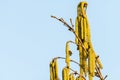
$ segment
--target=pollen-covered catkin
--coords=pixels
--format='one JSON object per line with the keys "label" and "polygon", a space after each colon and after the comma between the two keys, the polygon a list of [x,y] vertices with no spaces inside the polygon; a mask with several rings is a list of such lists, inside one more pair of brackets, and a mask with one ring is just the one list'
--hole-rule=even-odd
{"label": "pollen-covered catkin", "polygon": [[86,18],[83,18],[83,31],[84,35],[83,33],[83,38],[85,41],[86,42],[87,41],[87,37],[89,37],[85,34],[87,34],[87,29]]}
{"label": "pollen-covered catkin", "polygon": [[83,80],[85,79],[79,76],[77,76],[75,80]]}
{"label": "pollen-covered catkin", "polygon": [[92,68],[92,74],[91,74],[94,78],[95,74],[95,55],[93,50],[92,55],[92,66],[91,64]]}
{"label": "pollen-covered catkin", "polygon": [[67,80],[66,75],[66,68],[63,68],[62,73],[62,80]]}
{"label": "pollen-covered catkin", "polygon": [[74,74],[70,74],[69,76],[69,80],[74,80]]}
{"label": "pollen-covered catkin", "polygon": [[62,80],[69,80],[69,71],[67,67],[65,67],[64,69],[63,67],[62,74]]}
{"label": "pollen-covered catkin", "polygon": [[85,1],[81,3],[81,12],[83,17],[85,18],[86,16],[86,12],[84,8],[85,8],[85,5],[87,5],[87,1],[86,3]]}
{"label": "pollen-covered catkin", "polygon": [[55,66],[54,64],[55,70],[55,76],[56,80],[58,80],[59,79],[58,74],[58,63],[56,58],[54,61]]}
{"label": "pollen-covered catkin", "polygon": [[80,80],[78,75],[75,80]]}
{"label": "pollen-covered catkin", "polygon": [[52,64],[52,62],[50,62],[50,80],[55,80],[52,78],[54,78],[53,74],[53,70],[51,69],[53,69]]}
{"label": "pollen-covered catkin", "polygon": [[67,80],[69,80],[69,75],[70,69],[68,67],[66,73]]}
{"label": "pollen-covered catkin", "polygon": [[66,44],[66,61],[67,67],[70,67],[70,51],[69,40]]}
{"label": "pollen-covered catkin", "polygon": [[81,37],[80,37],[83,41],[84,37],[83,31],[84,25],[83,26],[84,18],[82,16],[80,22],[81,26],[79,27],[80,29],[79,28]]}
{"label": "pollen-covered catkin", "polygon": [[91,76],[95,76],[95,71],[94,73],[95,69],[95,55],[93,49],[89,49],[89,54],[88,61],[89,69],[89,73]]}
{"label": "pollen-covered catkin", "polygon": [[86,28],[87,34],[86,32],[87,37],[87,41],[91,43],[91,40],[90,29],[89,23],[87,17],[86,20],[86,24],[87,28],[86,26],[87,30]]}
{"label": "pollen-covered catkin", "polygon": [[55,80],[55,67],[54,60],[52,60],[52,68],[53,76],[53,80]]}
{"label": "pollen-covered catkin", "polygon": [[89,80],[93,80],[93,75],[92,77],[90,73],[89,75]]}
{"label": "pollen-covered catkin", "polygon": [[92,63],[92,49],[89,49],[89,53],[88,60],[89,70],[89,74],[93,73],[92,72],[92,65],[91,67]]}
{"label": "pollen-covered catkin", "polygon": [[[75,28],[75,32],[78,37],[78,16],[76,19],[75,25],[76,27]],[[75,37],[75,43],[78,44],[78,39],[79,38]]]}
{"label": "pollen-covered catkin", "polygon": [[[95,59],[97,60],[95,60],[98,65],[100,68],[101,69],[103,69],[102,63],[101,62],[98,56],[98,59],[97,56],[95,52],[93,50],[93,52],[95,56]],[[93,49],[91,41],[89,44],[92,49]]]}
{"label": "pollen-covered catkin", "polygon": [[79,46],[79,53],[80,65],[80,75],[83,75],[83,51],[82,53],[83,50],[81,46]]}

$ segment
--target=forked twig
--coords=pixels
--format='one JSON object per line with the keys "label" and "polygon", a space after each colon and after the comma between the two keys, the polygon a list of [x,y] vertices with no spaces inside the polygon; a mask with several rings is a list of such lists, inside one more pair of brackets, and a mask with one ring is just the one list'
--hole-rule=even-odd
{"label": "forked twig", "polygon": [[66,22],[65,22],[63,18],[58,18],[55,16],[51,16],[51,17],[56,19],[61,22],[67,27],[69,31],[73,32],[73,33],[76,37],[80,43],[79,46],[80,44],[88,56],[88,53],[86,49],[82,43],[82,41],[78,36],[75,31],[73,27],[72,27]]}
{"label": "forked twig", "polygon": [[[86,80],[84,76],[79,74],[78,72],[69,67],[66,68],[69,68],[73,73],[74,71],[75,76],[77,74],[78,75],[85,80]],[[63,57],[56,57],[52,59],[54,60],[53,61],[57,59],[67,59]],[[79,63],[74,60],[70,60],[70,61],[75,63],[79,65],[80,67],[81,65]]]}
{"label": "forked twig", "polygon": [[[56,57],[52,60],[59,59],[65,59],[67,58],[61,57]],[[81,66],[79,63],[74,60],[71,59],[70,61],[75,63],[80,66]]]}

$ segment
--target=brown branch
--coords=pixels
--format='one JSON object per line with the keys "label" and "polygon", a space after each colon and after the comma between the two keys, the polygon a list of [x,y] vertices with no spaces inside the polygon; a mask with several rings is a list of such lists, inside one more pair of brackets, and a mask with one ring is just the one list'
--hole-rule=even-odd
{"label": "brown branch", "polygon": [[[100,68],[97,63],[95,64],[96,66],[95,70],[98,71],[96,73],[98,74],[96,76],[100,78],[100,80],[105,80],[107,78],[107,74],[104,78],[101,72]],[[98,55],[96,58],[96,62],[99,57]]]}
{"label": "brown branch", "polygon": [[85,80],[87,79],[82,75],[81,75],[76,71],[68,67],[66,68],[68,68],[72,71],[73,71],[75,75],[77,74],[78,75]]}
{"label": "brown branch", "polygon": [[65,22],[63,18],[58,18],[55,16],[51,16],[51,17],[56,19],[61,22],[67,27],[69,31],[73,32],[73,33],[76,37],[80,43],[80,44],[77,45],[81,45],[84,50],[88,56],[88,53],[82,42],[82,41],[78,36],[73,28],[66,22]]}
{"label": "brown branch", "polygon": [[[63,57],[56,57],[54,58],[53,59],[53,60],[58,59],[67,59]],[[74,60],[70,60],[70,61],[75,63],[81,67],[81,65],[77,62]]]}
{"label": "brown branch", "polygon": [[106,79],[108,75],[107,74],[104,78],[104,80]]}

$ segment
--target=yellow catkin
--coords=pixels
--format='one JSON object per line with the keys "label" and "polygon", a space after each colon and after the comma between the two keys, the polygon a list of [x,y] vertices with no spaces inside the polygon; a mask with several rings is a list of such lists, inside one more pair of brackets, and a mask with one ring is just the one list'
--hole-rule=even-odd
{"label": "yellow catkin", "polygon": [[89,56],[88,61],[89,69],[89,73],[92,77],[93,76],[95,75],[94,70],[95,72],[95,55],[93,50],[91,49],[89,49]]}
{"label": "yellow catkin", "polygon": [[51,61],[50,64],[50,80],[54,80],[53,77],[54,79],[52,68],[53,70],[52,63]]}
{"label": "yellow catkin", "polygon": [[[83,36],[84,40],[83,38],[83,44],[86,49],[88,49],[88,38],[87,40],[88,37],[87,32],[88,34],[87,27],[86,18],[84,18],[83,21],[83,27],[84,25],[83,30]],[[83,57],[84,55],[83,60],[83,67],[85,75],[86,77],[87,75],[87,55],[85,51],[83,49]]]}
{"label": "yellow catkin", "polygon": [[84,55],[85,51],[83,49],[82,61],[82,65],[83,71],[85,75],[86,77],[87,75],[87,59]]}
{"label": "yellow catkin", "polygon": [[76,80],[83,80],[85,79],[79,76],[78,77],[77,75]]}
{"label": "yellow catkin", "polygon": [[[80,57],[80,64],[82,67],[80,67],[80,74],[83,75],[83,67],[84,67],[83,64],[83,49],[80,45],[79,47]],[[79,35],[80,39],[83,39],[83,18],[81,17],[79,25],[80,25],[78,29],[79,29]]]}
{"label": "yellow catkin", "polygon": [[86,32],[88,42],[91,42],[91,37],[90,32],[90,28],[88,20],[88,18],[86,18],[86,24],[87,28],[86,26],[87,30],[86,28],[87,32],[87,34]]}
{"label": "yellow catkin", "polygon": [[88,36],[86,35],[87,33],[87,29],[86,18],[84,18],[83,21],[83,37],[86,43],[87,39]]}
{"label": "yellow catkin", "polygon": [[83,71],[86,77],[87,75],[87,62],[85,56],[82,61],[84,61],[81,63],[83,63],[83,67],[82,65],[83,68]]}
{"label": "yellow catkin", "polygon": [[89,74],[93,73],[92,72],[92,65],[91,67],[92,63],[92,49],[89,49],[88,61],[89,69]]}
{"label": "yellow catkin", "polygon": [[[82,39],[83,39],[82,36],[83,38],[83,33],[82,35],[83,31],[83,19],[81,15],[81,4],[78,4],[77,10],[77,14],[76,25],[76,32],[79,38]],[[81,46],[78,47],[79,51],[79,56],[80,60],[79,58],[80,62],[80,66],[84,65],[82,64],[83,60],[82,61],[83,55],[83,50]],[[80,67],[80,74],[83,75],[83,69],[84,68]],[[76,43],[79,44],[78,40],[76,38]],[[82,24],[81,25],[81,23],[82,23]],[[81,26],[82,26],[82,27],[81,28]]]}
{"label": "yellow catkin", "polygon": [[79,52],[80,62],[80,75],[83,75],[83,58],[82,51],[83,51],[81,46],[80,45],[79,50],[80,54]]}
{"label": "yellow catkin", "polygon": [[[98,57],[96,61],[100,68],[101,69],[103,69],[102,63],[101,62],[99,58]],[[95,56],[96,57],[97,57],[96,53]]]}
{"label": "yellow catkin", "polygon": [[86,80],[82,77],[79,77],[79,80]]}
{"label": "yellow catkin", "polygon": [[93,80],[93,75],[92,77],[89,73],[89,80]]}
{"label": "yellow catkin", "polygon": [[70,74],[69,76],[69,80],[74,80],[74,74]]}
{"label": "yellow catkin", "polygon": [[[75,32],[78,37],[78,17],[76,18],[75,27]],[[78,44],[78,38],[76,36],[75,40],[75,43]]]}
{"label": "yellow catkin", "polygon": [[85,19],[86,15],[86,12],[84,8],[85,8],[85,5],[87,5],[87,2],[83,1],[82,3],[81,1],[81,7],[82,15]]}
{"label": "yellow catkin", "polygon": [[81,24],[79,31],[80,29],[80,33],[81,37],[80,37],[83,41],[84,37],[83,31],[84,27],[83,23],[84,21],[83,16],[81,19],[80,25]]}
{"label": "yellow catkin", "polygon": [[[98,59],[96,53],[94,51],[95,58],[97,58],[97,60],[96,61],[100,68],[101,69],[103,69],[102,63],[101,62],[99,58]],[[91,41],[89,44],[92,49],[93,49]]]}
{"label": "yellow catkin", "polygon": [[53,76],[53,80],[55,80],[55,65],[53,60],[52,62],[52,66],[51,64],[52,68]]}
{"label": "yellow catkin", "polygon": [[69,73],[70,71],[68,67],[66,73],[67,80],[69,80]]}
{"label": "yellow catkin", "polygon": [[63,68],[62,73],[62,80],[66,80],[66,72],[65,68]]}
{"label": "yellow catkin", "polygon": [[[83,36],[83,44],[86,49],[88,49],[88,37],[87,33],[88,33],[87,29],[86,18],[84,18],[83,21],[83,34],[82,32]],[[87,57],[87,55],[84,51],[84,55],[83,53],[84,57]]]}
{"label": "yellow catkin", "polygon": [[[84,18],[84,24],[83,22],[84,26],[84,31],[83,29],[84,34],[83,32],[84,38],[84,42],[83,40],[84,46],[87,50],[88,48],[88,41],[89,43],[88,39],[88,37],[89,39],[88,34],[90,34],[88,31],[88,27],[86,18]],[[87,56],[85,53],[84,56]]]}
{"label": "yellow catkin", "polygon": [[[81,2],[78,6],[78,13],[77,11],[78,15],[77,18],[78,16],[77,27],[76,25],[77,29],[76,31],[78,31],[77,34],[78,32],[78,37],[81,39],[84,46],[89,52],[88,51],[88,55],[86,54],[84,50],[83,50],[81,46],[79,46],[80,58],[80,64],[83,68],[84,69],[80,68],[80,73],[82,76],[84,71],[85,75],[87,74],[87,71],[89,71],[89,73],[92,77],[96,74],[94,73],[95,69],[95,60],[96,56],[93,49],[91,41],[90,30],[90,29],[86,13],[85,6],[88,4],[85,2]],[[101,62],[100,64],[100,60],[98,60],[97,63],[101,65],[98,66],[102,67]],[[88,59],[88,66],[87,63],[87,57]],[[93,80],[91,78],[90,76],[90,80]]]}
{"label": "yellow catkin", "polygon": [[58,59],[54,60],[54,61],[55,66],[54,64],[55,71],[55,79],[58,80],[59,79],[58,74],[58,64],[57,60]]}
{"label": "yellow catkin", "polygon": [[80,80],[78,75],[75,80]]}
{"label": "yellow catkin", "polygon": [[92,55],[92,74],[91,74],[94,78],[95,74],[95,55],[93,50]]}
{"label": "yellow catkin", "polygon": [[69,80],[72,80],[71,73],[69,76]]}
{"label": "yellow catkin", "polygon": [[66,43],[66,62],[68,69],[70,66],[70,52],[69,41]]}
{"label": "yellow catkin", "polygon": [[72,75],[72,80],[75,80],[73,73]]}
{"label": "yellow catkin", "polygon": [[64,69],[63,67],[62,74],[62,80],[69,80],[69,71],[67,67],[65,67]]}
{"label": "yellow catkin", "polygon": [[82,39],[82,35],[80,34],[82,34],[82,30],[81,25],[82,17],[80,16],[78,16],[78,36],[81,40]]}

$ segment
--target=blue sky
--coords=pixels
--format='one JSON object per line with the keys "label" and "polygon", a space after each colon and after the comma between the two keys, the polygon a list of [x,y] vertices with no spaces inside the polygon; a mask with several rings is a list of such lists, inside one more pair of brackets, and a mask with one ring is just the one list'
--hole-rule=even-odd
{"label": "blue sky", "polygon": [[[75,22],[76,14],[76,10],[77,4],[82,0],[73,0],[75,1],[69,0],[36,0],[0,0],[0,80],[49,80],[49,63],[53,57],[58,56],[65,56],[65,42],[69,40],[73,40],[74,42],[74,35],[70,32],[61,23],[51,18],[50,16],[53,15],[60,17],[63,17],[69,24],[69,18],[72,18],[73,22]],[[119,56],[120,56],[119,52],[120,48],[120,36],[119,38],[120,31],[120,27],[119,21],[120,17],[119,0],[87,0],[88,4],[87,14],[88,16],[91,28],[91,33],[93,45],[96,52],[100,57],[104,67],[102,71],[104,75],[107,74],[108,76],[106,80],[112,80],[119,79],[120,65],[119,60],[120,60]],[[74,56],[71,58],[75,58],[74,59],[79,56],[75,55],[79,52],[76,51],[76,46],[72,44],[72,51],[75,52]],[[61,60],[59,65],[60,67],[64,67],[64,65],[62,61]]]}

